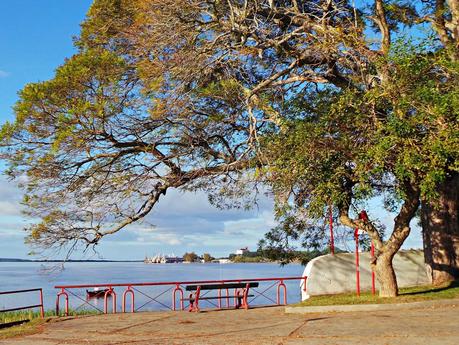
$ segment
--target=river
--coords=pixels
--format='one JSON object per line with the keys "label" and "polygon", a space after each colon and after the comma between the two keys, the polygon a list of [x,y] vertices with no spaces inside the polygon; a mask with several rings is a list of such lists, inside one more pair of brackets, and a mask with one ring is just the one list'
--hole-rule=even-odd
{"label": "river", "polygon": [[[298,277],[302,275],[304,267],[297,264],[282,266],[271,263],[209,264],[146,264],[139,262],[74,262],[66,263],[64,270],[50,270],[41,263],[21,262],[0,262],[0,291],[16,290],[34,288],[43,288],[45,309],[54,309],[57,291],[53,286],[60,285],[79,285],[102,284],[180,281],[263,278],[280,277]],[[137,309],[143,305],[142,310],[162,310],[171,305],[172,286],[164,287],[137,287],[135,293],[135,305]],[[15,295],[0,295],[0,310],[26,304],[37,304],[38,293],[26,293]],[[86,289],[71,289],[70,304],[72,308],[92,308],[103,309],[102,300],[90,300],[91,305],[86,303]],[[275,282],[262,282],[257,290],[256,299],[250,304],[271,304],[276,298],[277,284],[269,288]],[[288,303],[300,302],[300,294],[299,281],[286,281]],[[121,310],[121,297],[126,287],[120,287],[115,289],[117,296],[117,309]]]}

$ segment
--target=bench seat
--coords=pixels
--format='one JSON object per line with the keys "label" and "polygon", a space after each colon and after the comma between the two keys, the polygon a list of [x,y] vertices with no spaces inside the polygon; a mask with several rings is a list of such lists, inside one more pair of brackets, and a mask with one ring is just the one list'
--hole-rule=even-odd
{"label": "bench seat", "polygon": [[[190,291],[191,293],[189,298],[182,298],[181,301],[186,300],[190,302],[189,311],[199,311],[199,300],[217,300],[233,298],[235,299],[235,309],[240,308],[241,306],[248,310],[248,306],[247,297],[252,297],[255,295],[249,295],[249,289],[254,288],[259,286],[259,282],[238,282],[236,283],[231,283],[190,285],[186,286],[186,291]],[[234,295],[230,296],[200,296],[201,291],[222,290],[227,290],[227,294],[229,289],[235,289]]]}

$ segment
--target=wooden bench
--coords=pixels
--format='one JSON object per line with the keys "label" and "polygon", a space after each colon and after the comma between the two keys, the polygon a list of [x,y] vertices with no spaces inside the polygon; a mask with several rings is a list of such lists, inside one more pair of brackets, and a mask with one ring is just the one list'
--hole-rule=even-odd
{"label": "wooden bench", "polygon": [[[217,299],[220,300],[223,298],[235,298],[235,308],[237,309],[241,307],[248,309],[249,307],[247,300],[248,297],[253,297],[253,295],[249,295],[250,288],[254,288],[259,286],[259,282],[243,282],[239,283],[232,283],[212,284],[190,285],[186,286],[186,291],[191,291],[189,298],[182,299],[190,302],[189,311],[199,311],[199,301],[204,300],[213,300]],[[201,296],[201,291],[209,291],[212,290],[227,290],[227,294],[224,296],[218,295],[220,296]],[[228,293],[228,289],[235,289],[234,295],[230,296]]]}

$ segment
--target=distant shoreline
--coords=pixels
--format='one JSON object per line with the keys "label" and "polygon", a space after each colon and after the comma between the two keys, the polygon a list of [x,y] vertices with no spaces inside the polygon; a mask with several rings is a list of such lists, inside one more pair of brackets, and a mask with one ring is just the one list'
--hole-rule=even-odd
{"label": "distant shoreline", "polygon": [[72,262],[143,262],[143,260],[102,260],[104,259],[97,260],[91,259],[93,260],[78,260],[74,259],[64,260],[57,260],[59,259],[53,260],[44,260],[46,259],[38,260],[27,259],[7,258],[0,258],[0,262],[22,262],[27,263],[29,262],[46,263],[67,262],[65,263]]}

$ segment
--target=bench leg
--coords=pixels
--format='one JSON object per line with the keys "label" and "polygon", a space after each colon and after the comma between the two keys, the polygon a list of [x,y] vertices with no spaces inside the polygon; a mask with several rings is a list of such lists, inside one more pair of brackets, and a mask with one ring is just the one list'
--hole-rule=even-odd
{"label": "bench leg", "polygon": [[245,289],[243,291],[243,306],[246,310],[249,309],[248,300],[247,302],[249,291],[250,286],[251,285],[247,284]]}
{"label": "bench leg", "polygon": [[189,312],[196,311],[194,312],[199,312],[199,300],[201,287],[199,285],[194,295],[194,299],[193,297],[193,293],[191,294],[190,295],[190,303]]}
{"label": "bench leg", "polygon": [[193,294],[191,294],[190,297],[190,303],[188,311],[190,312],[195,311],[195,312],[199,312],[200,308],[199,310],[198,300],[196,296],[193,299]]}
{"label": "bench leg", "polygon": [[190,294],[190,301],[189,310],[187,311],[192,312],[194,309],[194,305],[193,294]]}
{"label": "bench leg", "polygon": [[235,298],[235,309],[239,309],[241,307],[242,303],[243,295],[241,295],[241,291],[237,290],[236,289]]}
{"label": "bench leg", "polygon": [[247,310],[249,308],[248,305],[247,298],[248,292],[245,290],[244,289],[242,301],[242,306],[245,307],[243,308]]}

